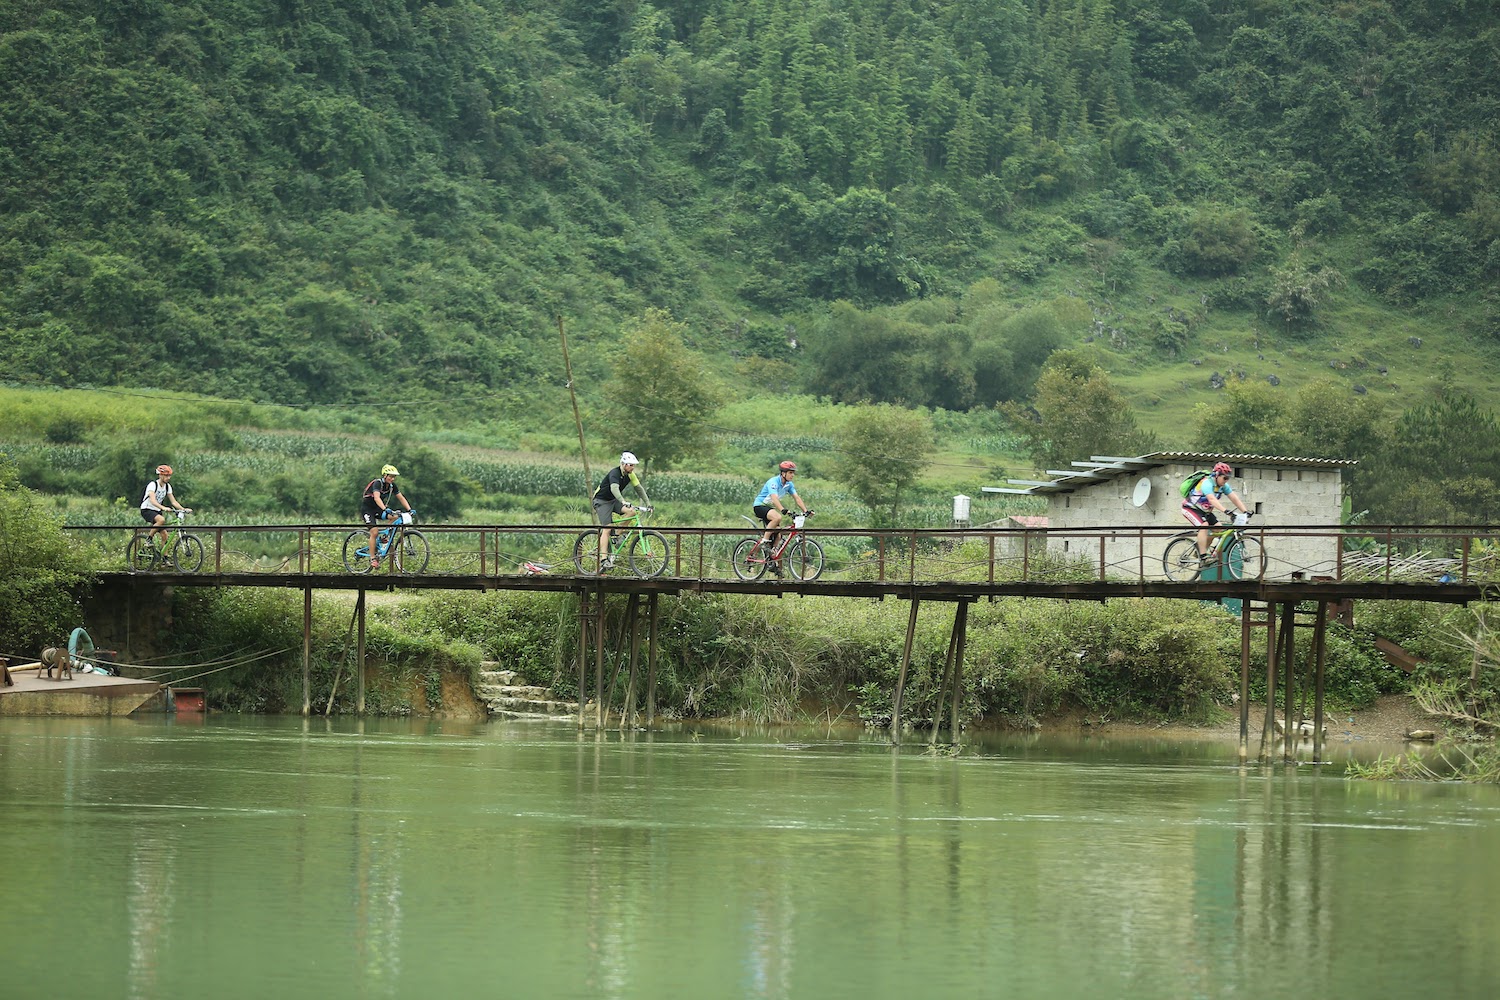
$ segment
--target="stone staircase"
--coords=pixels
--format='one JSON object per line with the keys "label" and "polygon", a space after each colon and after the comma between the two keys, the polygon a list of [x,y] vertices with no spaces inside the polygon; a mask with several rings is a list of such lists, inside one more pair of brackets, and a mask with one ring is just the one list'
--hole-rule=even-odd
{"label": "stone staircase", "polygon": [[500,665],[492,661],[482,662],[476,693],[480,699],[485,702],[492,717],[530,720],[567,721],[576,719],[579,709],[578,703],[554,700],[549,688],[525,684],[515,671],[499,669]]}

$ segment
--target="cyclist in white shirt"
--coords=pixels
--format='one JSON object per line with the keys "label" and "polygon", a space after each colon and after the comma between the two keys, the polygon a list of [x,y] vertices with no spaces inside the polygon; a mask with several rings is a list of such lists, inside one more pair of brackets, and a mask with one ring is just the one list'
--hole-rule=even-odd
{"label": "cyclist in white shirt", "polygon": [[148,541],[159,537],[164,547],[168,539],[165,523],[168,505],[177,511],[190,512],[191,508],[186,508],[180,505],[173,492],[170,480],[173,474],[172,467],[164,464],[157,467],[157,478],[147,483],[140,507],[143,520],[152,525],[152,530],[148,532]]}

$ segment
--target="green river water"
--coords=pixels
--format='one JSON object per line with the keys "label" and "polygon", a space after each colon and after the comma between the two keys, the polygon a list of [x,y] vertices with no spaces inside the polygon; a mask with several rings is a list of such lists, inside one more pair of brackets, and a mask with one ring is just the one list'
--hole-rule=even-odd
{"label": "green river water", "polygon": [[176,719],[0,719],[0,801],[8,850],[0,878],[5,927],[0,998],[629,997],[633,998],[1216,997],[1497,997],[1500,985],[1500,788],[1345,781],[1339,765],[1240,769],[1232,742],[990,736],[952,757],[849,732],[686,727],[668,732],[580,734],[572,725],[211,717],[196,726]]}

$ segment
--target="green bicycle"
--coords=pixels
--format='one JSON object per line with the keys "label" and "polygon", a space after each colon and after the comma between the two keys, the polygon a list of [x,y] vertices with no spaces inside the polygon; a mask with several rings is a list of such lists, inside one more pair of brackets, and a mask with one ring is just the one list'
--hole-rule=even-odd
{"label": "green bicycle", "polygon": [[178,573],[197,573],[204,562],[205,547],[201,539],[186,530],[186,516],[189,511],[175,511],[176,525],[165,524],[170,542],[159,547],[153,544],[150,530],[138,531],[127,546],[126,560],[131,572],[142,572],[157,569],[175,569]]}
{"label": "green bicycle", "polygon": [[[639,577],[652,578],[660,576],[665,572],[669,556],[668,541],[662,533],[644,527],[641,516],[654,510],[651,506],[637,505],[633,515],[613,518],[609,552],[610,561],[620,561],[622,553],[627,554],[631,570]],[[578,575],[591,576],[601,573],[599,557],[599,528],[583,531],[577,538],[573,550],[573,564]]]}

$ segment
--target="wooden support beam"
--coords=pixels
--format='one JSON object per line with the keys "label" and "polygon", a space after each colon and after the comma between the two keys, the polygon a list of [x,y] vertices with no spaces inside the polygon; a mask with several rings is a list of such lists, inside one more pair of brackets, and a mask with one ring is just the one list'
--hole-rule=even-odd
{"label": "wooden support beam", "polygon": [[595,636],[595,730],[601,730],[604,726],[605,717],[604,704],[603,677],[606,633],[606,604],[604,592],[600,587],[596,599]]}
{"label": "wooden support beam", "polygon": [[960,708],[963,685],[963,666],[966,643],[967,618],[970,601],[960,601],[956,612],[956,643],[954,659],[952,701],[950,725],[952,742],[957,746],[961,741]]}
{"label": "wooden support beam", "polygon": [[1267,650],[1266,677],[1265,714],[1258,758],[1261,763],[1268,763],[1274,735],[1275,694],[1277,689],[1279,644],[1276,623],[1275,604],[1268,603],[1266,608]]}
{"label": "wooden support beam", "polygon": [[1317,764],[1322,762],[1324,715],[1323,699],[1324,695],[1326,640],[1326,624],[1328,616],[1328,601],[1319,601],[1313,636],[1314,658],[1314,701],[1313,762]]}
{"label": "wooden support beam", "polygon": [[589,642],[590,596],[587,591],[580,591],[578,617],[579,630],[576,656],[577,694],[579,710],[577,728],[581,730],[585,726],[586,682],[586,667]]}
{"label": "wooden support beam", "polygon": [[365,713],[366,699],[366,673],[365,650],[366,628],[366,591],[362,589],[358,593],[355,613],[357,620],[356,659],[355,668],[357,680],[356,691],[356,715],[363,717]]}
{"label": "wooden support beam", "polygon": [[1295,601],[1284,602],[1282,616],[1282,630],[1284,645],[1283,667],[1284,681],[1283,737],[1284,749],[1283,761],[1291,764],[1296,758],[1296,742],[1299,737],[1296,720],[1294,719],[1296,675],[1295,638]]}
{"label": "wooden support beam", "polygon": [[901,727],[901,710],[905,683],[911,660],[915,630],[918,616],[919,598],[913,597],[910,601],[910,611],[901,664],[893,699],[891,726],[891,743],[899,746]]}
{"label": "wooden support beam", "polygon": [[1241,602],[1241,630],[1239,704],[1240,730],[1238,757],[1242,765],[1247,762],[1248,752],[1249,696],[1248,686],[1252,620],[1252,610],[1251,603],[1248,599]]}
{"label": "wooden support beam", "polygon": [[304,587],[303,643],[303,670],[302,674],[303,690],[302,716],[306,718],[310,716],[310,682],[311,648],[312,587]]}
{"label": "wooden support beam", "polygon": [[635,710],[636,688],[640,644],[639,625],[639,594],[633,593],[629,597],[626,614],[629,626],[630,650],[628,676],[621,722],[622,731],[627,728],[633,728],[635,723]]}
{"label": "wooden support beam", "polygon": [[943,673],[936,694],[933,710],[932,728],[929,745],[936,745],[947,689],[952,677],[954,659],[957,642],[957,629],[955,620],[955,626],[950,632],[950,640],[948,646]]}
{"label": "wooden support beam", "polygon": [[648,724],[654,724],[657,713],[656,699],[658,615],[658,593],[649,593],[647,602],[649,627],[648,648],[647,713]]}

